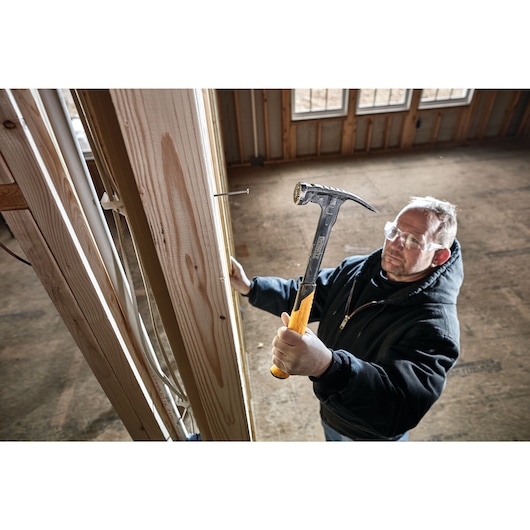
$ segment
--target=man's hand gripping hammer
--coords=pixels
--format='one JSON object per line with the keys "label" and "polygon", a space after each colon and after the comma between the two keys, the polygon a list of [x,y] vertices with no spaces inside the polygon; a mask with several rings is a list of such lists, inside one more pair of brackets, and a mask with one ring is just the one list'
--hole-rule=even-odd
{"label": "man's hand gripping hammer", "polygon": [[[356,195],[339,189],[321,185],[298,182],[295,187],[293,197],[296,205],[304,205],[310,202],[320,204],[321,212],[306,270],[296,297],[293,309],[291,313],[288,328],[294,330],[300,334],[304,334],[308,323],[316,287],[316,281],[325,250],[332,228],[336,221],[340,207],[347,200],[352,200],[372,211],[377,212],[375,208]],[[274,365],[270,369],[272,375],[280,379],[285,379],[290,376]]]}

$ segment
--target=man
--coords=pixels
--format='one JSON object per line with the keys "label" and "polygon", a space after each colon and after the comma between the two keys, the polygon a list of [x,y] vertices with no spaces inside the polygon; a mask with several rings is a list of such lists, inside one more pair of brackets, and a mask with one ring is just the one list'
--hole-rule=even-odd
{"label": "man", "polygon": [[255,277],[250,282],[239,262],[232,259],[231,285],[257,307],[281,316],[283,323],[273,341],[272,362],[287,374],[308,376],[318,399],[326,440],[337,441],[366,440],[404,440],[438,398],[444,388],[447,374],[459,357],[459,326],[456,307],[457,298],[463,279],[463,267],[460,246],[456,236],[457,224],[455,206],[431,197],[413,197],[392,222],[386,222],[384,246],[367,256],[350,256],[337,267],[322,269],[319,273],[310,321],[319,321],[318,336],[309,330],[303,335],[286,328],[301,278],[288,280],[272,277]]}

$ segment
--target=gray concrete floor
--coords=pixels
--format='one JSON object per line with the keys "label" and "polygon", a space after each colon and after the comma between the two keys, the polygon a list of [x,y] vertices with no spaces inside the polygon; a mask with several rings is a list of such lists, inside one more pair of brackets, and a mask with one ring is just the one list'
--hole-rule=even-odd
{"label": "gray concrete floor", "polygon": [[[530,332],[529,284],[525,273],[530,252],[530,149],[520,144],[505,143],[480,147],[465,147],[409,154],[304,162],[229,170],[231,190],[250,189],[249,195],[235,195],[225,199],[230,203],[237,257],[250,275],[297,276],[303,274],[319,213],[318,205],[295,206],[292,200],[293,185],[300,180],[349,189],[378,208],[378,215],[351,203],[344,203],[325,254],[323,266],[332,266],[349,254],[370,252],[382,244],[382,227],[412,195],[433,195],[456,203],[459,208],[459,239],[463,248],[465,279],[458,303],[462,332],[462,357],[450,375],[445,392],[417,428],[412,431],[410,440],[530,440],[530,359],[527,354]],[[0,440],[131,440],[31,268],[0,250],[2,302],[0,309]],[[270,343],[279,325],[279,319],[255,309],[242,299],[253,414],[257,441],[323,441],[318,415],[318,405],[307,378],[292,377],[282,382],[270,376]],[[3,224],[0,228],[0,240],[17,253],[20,249]]]}

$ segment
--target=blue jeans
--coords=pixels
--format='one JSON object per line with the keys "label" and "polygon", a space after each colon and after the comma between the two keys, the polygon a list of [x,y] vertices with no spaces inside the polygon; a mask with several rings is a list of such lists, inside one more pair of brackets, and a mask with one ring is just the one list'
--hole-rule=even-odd
{"label": "blue jeans", "polygon": [[[322,421],[323,430],[324,428],[325,437],[326,441],[335,441],[350,442],[355,440],[341,434],[332,428],[328,425]],[[408,431],[395,441],[408,441],[409,435]]]}

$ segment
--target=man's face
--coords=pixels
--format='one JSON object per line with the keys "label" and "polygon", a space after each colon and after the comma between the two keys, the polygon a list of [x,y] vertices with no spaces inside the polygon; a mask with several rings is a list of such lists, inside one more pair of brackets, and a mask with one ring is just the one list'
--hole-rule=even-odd
{"label": "man's face", "polygon": [[[400,282],[412,282],[422,278],[431,272],[432,268],[440,263],[433,263],[437,250],[408,249],[404,247],[399,236],[392,241],[385,238],[381,261],[382,268],[386,273],[388,279]],[[402,211],[394,222],[402,233],[410,233],[422,246],[434,241],[434,234],[440,222],[436,217],[427,215],[420,209],[409,208]]]}

